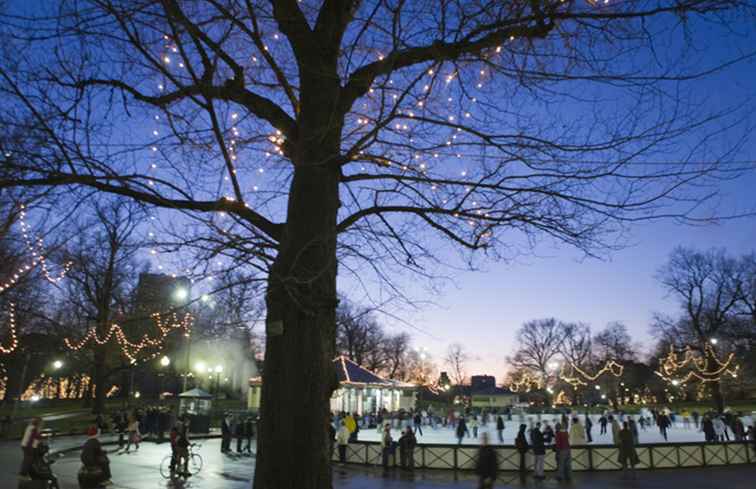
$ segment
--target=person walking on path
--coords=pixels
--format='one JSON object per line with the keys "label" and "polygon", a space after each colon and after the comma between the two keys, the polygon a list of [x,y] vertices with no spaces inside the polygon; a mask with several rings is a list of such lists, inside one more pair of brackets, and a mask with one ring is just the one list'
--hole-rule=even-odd
{"label": "person walking on path", "polygon": [[29,479],[32,466],[34,462],[37,449],[42,438],[41,431],[43,423],[41,417],[33,417],[30,421],[25,430],[21,442],[21,447],[23,454],[22,462],[19,475],[24,479]]}
{"label": "person walking on path", "polygon": [[569,431],[569,438],[571,446],[584,445],[586,444],[585,431],[583,427],[580,423],[578,418],[574,417],[572,420],[572,424]]}
{"label": "person walking on path", "polygon": [[634,480],[636,476],[635,467],[639,460],[636,452],[634,438],[628,422],[624,422],[621,430],[619,434],[620,441],[619,448],[619,462],[622,466],[623,474],[623,478],[628,477],[628,465],[629,465],[630,475]]}
{"label": "person walking on path", "polygon": [[557,479],[561,481],[571,481],[571,453],[569,439],[567,432],[563,430],[562,425],[558,423],[556,426],[555,447],[557,456],[558,466]]}
{"label": "person walking on path", "polygon": [[540,423],[536,423],[535,427],[531,433],[531,440],[534,457],[534,478],[541,480],[545,478],[544,471],[545,453],[546,453],[543,433],[541,431],[541,427]]}
{"label": "person walking on path", "polygon": [[225,415],[221,422],[221,432],[222,436],[221,449],[221,453],[226,453],[230,451],[230,446],[232,437],[231,416],[229,415]]}
{"label": "person walking on path", "polygon": [[105,486],[112,485],[111,478],[111,474],[109,466],[109,460],[107,456],[107,452],[103,449],[101,444],[97,437],[98,433],[98,427],[95,425],[89,427],[87,433],[88,437],[82,448],[80,457],[81,461],[85,468],[92,470],[96,470],[102,472],[100,486]]}
{"label": "person walking on path", "polygon": [[611,415],[609,417],[609,423],[611,424],[612,436],[612,443],[617,446],[619,445],[619,433],[621,428],[618,421]]}
{"label": "person walking on path", "polygon": [[465,434],[468,431],[466,425],[464,417],[460,417],[460,418],[457,425],[456,431],[456,435],[458,440],[458,444],[461,445]]}
{"label": "person walking on path", "polygon": [[498,415],[496,421],[496,428],[497,430],[499,443],[503,443],[504,441],[503,433],[505,428],[505,424],[503,419],[502,416]]}
{"label": "person walking on path", "polygon": [[528,442],[526,437],[526,433],[527,425],[521,424],[517,435],[515,439],[515,446],[519,453],[519,470],[522,475],[527,471],[526,462],[526,453],[528,452],[529,448]]}
{"label": "person walking on path", "polygon": [[409,470],[414,470],[414,451],[417,441],[413,431],[410,427],[407,427],[399,440],[400,460],[401,468]]}
{"label": "person walking on path", "polygon": [[591,430],[592,432],[593,423],[590,418],[589,414],[586,413],[585,418],[585,432],[588,444],[592,442],[592,435]]}
{"label": "person walking on path", "polygon": [[346,425],[346,421],[342,420],[340,422],[340,426],[336,434],[336,440],[338,448],[339,458],[340,463],[346,463],[346,459],[347,447],[349,442],[350,432]]}
{"label": "person walking on path", "polygon": [[492,489],[497,478],[498,466],[498,462],[496,453],[492,446],[488,444],[488,433],[483,433],[476,463],[475,470],[479,478],[479,482],[478,489]]}
{"label": "person walking on path", "polygon": [[390,424],[386,423],[384,426],[382,435],[381,439],[382,459],[382,464],[384,471],[387,471],[389,467],[389,457],[391,456],[393,449],[393,440],[391,436],[390,429]]}
{"label": "person walking on path", "polygon": [[255,423],[251,416],[244,419],[244,438],[246,442],[244,446],[244,452],[252,456],[252,440],[255,436]]}
{"label": "person walking on path", "polygon": [[606,434],[607,432],[607,427],[608,421],[606,416],[602,415],[599,420],[600,428],[600,434]]}
{"label": "person walking on path", "polygon": [[135,451],[139,451],[139,445],[141,441],[141,433],[139,427],[139,421],[135,415],[130,415],[126,430],[127,434],[127,444],[125,449],[125,453],[129,453],[132,443],[135,445]]}

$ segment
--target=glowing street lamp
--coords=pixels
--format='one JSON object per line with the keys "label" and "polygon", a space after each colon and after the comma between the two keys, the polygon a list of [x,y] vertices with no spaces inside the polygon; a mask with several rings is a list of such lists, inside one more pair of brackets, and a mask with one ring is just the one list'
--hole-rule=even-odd
{"label": "glowing street lamp", "polygon": [[160,361],[160,365],[163,367],[166,367],[170,365],[170,358],[167,356],[163,356]]}
{"label": "glowing street lamp", "polygon": [[55,360],[52,365],[55,370],[58,370],[63,367],[63,362],[59,360]]}
{"label": "glowing street lamp", "polygon": [[601,389],[600,385],[596,385],[594,386],[595,390],[599,390]]}
{"label": "glowing street lamp", "polygon": [[712,345],[716,345],[718,343],[718,339],[716,338],[712,338],[709,340]]}
{"label": "glowing street lamp", "polygon": [[180,287],[175,290],[174,294],[174,298],[180,301],[183,301],[187,299],[189,295],[189,293],[187,289],[183,287]]}
{"label": "glowing street lamp", "polygon": [[214,370],[216,374],[217,373],[222,373],[223,371],[223,366],[221,365],[217,365]]}
{"label": "glowing street lamp", "polygon": [[195,371],[197,371],[199,373],[203,373],[205,372],[207,368],[205,363],[201,361],[195,364]]}

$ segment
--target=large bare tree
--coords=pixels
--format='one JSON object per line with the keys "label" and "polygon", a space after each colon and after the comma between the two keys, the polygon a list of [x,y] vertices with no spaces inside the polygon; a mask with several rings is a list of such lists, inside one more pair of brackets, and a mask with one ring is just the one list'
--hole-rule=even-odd
{"label": "large bare tree", "polygon": [[[544,236],[594,254],[617,244],[616,236],[629,222],[660,216],[686,217],[709,191],[695,184],[711,183],[718,159],[738,153],[735,146],[712,155],[713,145],[675,145],[683,139],[710,142],[734,112],[702,113],[685,104],[686,82],[716,71],[717,66],[688,71],[679,23],[695,26],[700,15],[721,22],[739,0],[577,1],[302,0],[79,0],[12,12],[2,18],[1,124],[26,136],[3,150],[0,187],[65,187],[58,199],[81,199],[93,190],[117,194],[178,212],[202,225],[186,227],[186,246],[203,246],[267,275],[267,338],[255,488],[328,488],[331,484],[326,423],[330,394],[336,386],[333,368],[337,271],[351,272],[362,281],[368,271],[391,283],[400,268],[433,276],[432,266],[446,260],[434,251],[449,243],[466,251],[485,250],[495,256]],[[658,57],[657,41],[672,47],[670,57]],[[290,470],[290,453],[298,453],[298,471]]]}
{"label": "large bare tree", "polygon": [[711,249],[704,252],[689,248],[678,247],[671,254],[669,260],[659,271],[658,278],[671,295],[679,302],[681,313],[679,317],[667,318],[659,317],[654,325],[656,332],[676,347],[689,347],[698,352],[705,360],[701,375],[712,375],[712,381],[708,382],[713,401],[718,411],[723,411],[724,403],[719,376],[712,373],[719,369],[716,349],[723,349],[714,346],[721,339],[725,339],[732,328],[738,326],[737,315],[743,296],[743,286],[748,270],[737,260],[721,249]]}

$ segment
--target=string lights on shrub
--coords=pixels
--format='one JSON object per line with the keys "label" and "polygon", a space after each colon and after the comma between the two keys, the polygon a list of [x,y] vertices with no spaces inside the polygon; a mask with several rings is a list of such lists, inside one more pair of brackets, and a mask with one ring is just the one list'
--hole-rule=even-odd
{"label": "string lights on shrub", "polygon": [[534,388],[539,389],[543,387],[543,383],[540,377],[529,372],[525,372],[520,375],[519,379],[515,380],[509,384],[509,389],[513,392],[530,392]]}
{"label": "string lights on shrub", "polygon": [[664,380],[676,386],[682,386],[691,381],[697,381],[702,384],[720,382],[726,376],[737,378],[740,366],[735,364],[735,353],[729,353],[723,362],[717,358],[716,352],[711,344],[706,344],[703,355],[688,346],[679,354],[672,345],[668,354],[660,362],[659,369],[654,372]]}
{"label": "string lights on shrub", "polygon": [[615,377],[621,377],[624,371],[624,366],[613,360],[609,360],[602,368],[592,375],[583,370],[574,364],[570,364],[571,374],[568,375],[563,367],[560,373],[559,378],[570,385],[574,388],[588,385],[588,382],[594,382],[604,375],[609,374]]}
{"label": "string lights on shrub", "polygon": [[[193,318],[190,313],[186,313],[180,321],[174,312],[171,322],[165,324],[158,313],[152,315],[158,331],[157,337],[151,338],[145,333],[137,343],[129,341],[123,329],[117,324],[112,324],[104,336],[98,336],[96,327],[92,327],[82,339],[77,342],[73,342],[67,337],[64,341],[68,348],[74,351],[79,351],[92,341],[101,346],[106,344],[114,338],[119,346],[123,355],[132,363],[136,363],[140,352],[146,348],[160,348],[168,334],[174,330],[183,330],[185,336],[190,337]],[[159,354],[159,350],[149,355],[149,359],[154,358]]]}

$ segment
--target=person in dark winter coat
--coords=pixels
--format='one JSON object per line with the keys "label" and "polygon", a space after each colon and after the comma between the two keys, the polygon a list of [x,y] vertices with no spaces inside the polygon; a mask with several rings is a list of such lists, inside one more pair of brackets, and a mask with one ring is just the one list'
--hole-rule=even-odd
{"label": "person in dark winter coat", "polygon": [[488,445],[488,434],[484,432],[481,441],[481,445],[478,454],[475,470],[479,478],[479,489],[492,489],[497,476],[498,468],[498,462],[496,453],[492,446]]}
{"label": "person in dark winter coat", "polygon": [[589,443],[593,442],[592,441],[592,432],[591,434],[593,423],[587,413],[585,416],[585,429],[587,441]]}
{"label": "person in dark winter coat", "polygon": [[541,431],[541,427],[540,423],[536,423],[535,427],[531,432],[531,440],[534,457],[534,471],[535,473],[534,478],[539,479],[544,479],[544,469],[545,453],[546,453],[543,433]]}
{"label": "person in dark winter coat", "polygon": [[229,414],[222,419],[221,426],[222,441],[221,444],[221,453],[226,453],[230,451],[230,447],[232,436],[232,429],[231,425],[232,419]]}
{"label": "person in dark winter coat", "polygon": [[412,429],[408,426],[405,431],[399,439],[400,459],[400,464],[403,469],[414,470],[414,451],[417,441]]}
{"label": "person in dark winter coat", "polygon": [[88,469],[99,469],[102,473],[100,484],[104,486],[111,485],[111,476],[107,454],[97,437],[99,429],[95,426],[91,426],[87,431],[88,438],[85,442],[82,448],[80,458],[83,465]]}
{"label": "person in dark winter coat", "polygon": [[420,413],[415,413],[415,414],[413,418],[414,432],[415,433],[419,432],[420,436],[423,436],[422,427],[422,417]]}
{"label": "person in dark winter coat", "polygon": [[456,435],[458,440],[458,444],[461,445],[466,432],[468,431],[464,417],[460,417],[456,430]]}
{"label": "person in dark winter coat", "polygon": [[553,429],[550,424],[546,422],[543,432],[544,441],[546,445],[551,445],[553,442],[555,435]]}
{"label": "person in dark winter coat", "polygon": [[599,418],[600,430],[600,434],[606,434],[607,432],[607,427],[608,421],[607,416],[603,415]]}
{"label": "person in dark winter coat", "polygon": [[659,428],[661,434],[664,438],[666,442],[668,439],[667,430],[671,424],[670,420],[668,416],[662,413],[660,413],[657,418],[657,424]]}
{"label": "person in dark winter coat", "polygon": [[521,424],[517,435],[515,441],[515,445],[518,451],[520,456],[520,460],[519,469],[521,473],[526,472],[526,454],[529,449],[529,447],[526,436],[526,431],[527,427],[525,424]]}
{"label": "person in dark winter coat", "polygon": [[618,458],[623,470],[623,478],[627,475],[629,465],[632,477],[635,478],[635,466],[639,460],[636,452],[634,438],[629,426],[628,422],[624,422],[619,434],[619,453]]}
{"label": "person in dark winter coat", "polygon": [[711,417],[709,415],[705,415],[702,422],[701,421],[702,430],[704,434],[706,442],[711,442],[716,441],[716,435]]}
{"label": "person in dark winter coat", "polygon": [[503,443],[504,439],[503,436],[503,432],[505,428],[505,424],[503,418],[499,415],[497,418],[496,423],[496,427],[498,435],[499,443]]}

